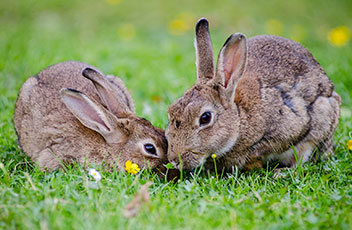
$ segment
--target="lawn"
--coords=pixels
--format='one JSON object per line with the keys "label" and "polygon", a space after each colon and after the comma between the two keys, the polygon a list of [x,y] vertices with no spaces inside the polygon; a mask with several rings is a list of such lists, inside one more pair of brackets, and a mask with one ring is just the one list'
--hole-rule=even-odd
{"label": "lawn", "polygon": [[[123,0],[50,1],[28,0],[19,1],[1,0],[0,5],[0,229],[224,229],[352,229],[352,155],[346,144],[352,137],[352,43],[334,39],[333,34],[340,33],[342,37],[352,30],[352,2],[348,0],[326,1],[321,0],[309,1],[286,1],[274,0],[253,2],[224,0],[215,4],[214,1],[171,1],[153,0],[149,1]],[[155,126],[166,128],[168,106],[195,82],[195,58],[193,44],[194,24],[199,17],[207,17],[210,22],[210,28],[216,54],[227,37],[232,33],[240,31],[249,36],[267,33],[279,35],[298,41],[310,50],[326,71],[343,100],[341,121],[335,136],[335,155],[324,162],[307,164],[302,168],[286,172],[284,177],[275,180],[270,168],[244,173],[237,172],[221,177],[199,171],[185,174],[182,180],[171,183],[146,171],[133,176],[126,173],[110,173],[96,167],[102,174],[102,179],[97,186],[85,170],[76,165],[63,171],[43,172],[18,149],[12,118],[18,91],[25,80],[51,64],[69,60],[78,60],[96,66],[105,73],[121,76],[134,98],[138,115],[150,120]],[[136,217],[130,218],[123,217],[123,210],[143,184],[152,180],[149,203],[145,204]]]}

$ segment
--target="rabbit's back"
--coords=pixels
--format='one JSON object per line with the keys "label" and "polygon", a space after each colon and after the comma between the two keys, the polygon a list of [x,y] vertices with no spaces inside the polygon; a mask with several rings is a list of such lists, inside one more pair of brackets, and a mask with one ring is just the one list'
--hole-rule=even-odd
{"label": "rabbit's back", "polygon": [[[92,66],[78,62],[64,62],[49,67],[43,70],[37,75],[28,79],[22,87],[19,94],[16,104],[14,119],[15,128],[18,135],[19,143],[24,152],[30,156],[33,160],[38,161],[40,165],[50,166],[50,157],[53,153],[47,151],[55,152],[56,156],[64,161],[70,158],[79,158],[80,150],[85,148],[88,155],[95,147],[90,143],[103,143],[102,138],[97,134],[80,123],[67,108],[61,100],[59,91],[63,88],[70,88],[85,92],[91,98],[101,103],[92,82],[82,76],[81,72],[84,68]],[[39,159],[44,157],[48,159]]]}
{"label": "rabbit's back", "polygon": [[248,59],[246,72],[237,87],[235,101],[244,112],[241,116],[245,116],[243,127],[252,127],[244,129],[237,146],[242,147],[248,151],[258,152],[259,147],[264,155],[274,153],[280,153],[287,150],[291,145],[295,145],[308,138],[314,145],[318,146],[324,135],[328,137],[332,135],[337,125],[339,114],[340,97],[335,93],[333,85],[322,68],[309,51],[296,42],[284,38],[273,36],[263,35],[248,39]]}
{"label": "rabbit's back", "polygon": [[244,88],[244,85],[251,85],[251,81],[255,81],[258,85],[258,90],[252,92],[259,95],[262,90],[270,88],[279,91],[283,93],[292,90],[300,94],[302,98],[310,104],[319,96],[323,96],[330,97],[333,91],[333,85],[320,65],[308,50],[299,44],[291,40],[279,37],[268,35],[262,35],[248,39],[248,61],[245,76],[238,85],[239,89]]}

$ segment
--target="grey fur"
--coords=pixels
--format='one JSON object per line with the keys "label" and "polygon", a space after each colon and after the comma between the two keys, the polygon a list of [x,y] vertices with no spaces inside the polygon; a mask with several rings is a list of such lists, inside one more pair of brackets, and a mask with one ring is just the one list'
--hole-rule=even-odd
{"label": "grey fur", "polygon": [[[64,62],[49,67],[40,72],[37,76],[29,78],[22,87],[17,100],[14,118],[14,122],[19,142],[24,152],[32,158],[41,168],[51,170],[61,167],[61,163],[77,162],[83,165],[88,162],[102,163],[103,161],[112,167],[118,159],[117,170],[123,170],[125,161],[130,160],[142,167],[149,165],[153,168],[161,166],[167,162],[166,156],[167,144],[163,131],[155,127],[149,122],[135,115],[133,101],[122,81],[117,77],[105,76],[93,66],[78,62]],[[152,142],[157,149],[157,156],[149,155],[143,149],[143,142]],[[85,75],[92,80],[82,77],[82,71],[89,68]],[[83,106],[88,111],[80,111],[78,106]]]}
{"label": "grey fur", "polygon": [[[168,156],[169,161],[180,167],[179,156],[182,161],[182,168],[188,170],[195,168],[205,161],[208,168],[213,168],[213,161],[209,158],[212,153],[217,154],[217,166],[219,170],[224,169],[230,172],[234,166],[248,170],[262,167],[267,162],[277,158],[284,165],[288,167],[296,167],[296,161],[290,146],[294,146],[299,158],[304,162],[310,160],[314,151],[318,149],[322,159],[333,153],[333,147],[332,138],[339,121],[341,98],[334,90],[333,85],[322,68],[309,51],[296,42],[284,38],[267,35],[261,35],[245,40],[248,48],[233,48],[233,52],[242,52],[235,64],[248,62],[246,66],[242,71],[243,63],[231,71],[231,80],[235,83],[229,88],[224,82],[222,69],[218,68],[213,78],[205,82],[198,82],[179,99],[174,102],[169,108],[169,124],[166,130],[166,135],[169,143]],[[213,113],[213,120],[207,125],[200,126],[198,121],[204,110]],[[228,92],[234,90],[233,98]],[[222,60],[220,54],[218,64]],[[225,43],[224,48],[229,44]]]}

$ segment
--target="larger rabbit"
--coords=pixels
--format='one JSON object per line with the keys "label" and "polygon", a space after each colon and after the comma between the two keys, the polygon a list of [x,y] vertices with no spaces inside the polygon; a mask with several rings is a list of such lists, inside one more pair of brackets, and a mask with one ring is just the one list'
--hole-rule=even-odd
{"label": "larger rabbit", "polygon": [[212,167],[213,163],[209,156],[216,153],[217,168],[229,171],[235,166],[241,169],[249,170],[253,168],[260,168],[269,161],[276,159],[285,167],[295,167],[298,160],[303,163],[311,159],[316,151],[320,153],[323,158],[333,153],[333,135],[338,123],[341,101],[340,97],[334,90],[333,85],[322,68],[309,51],[296,42],[284,38],[267,35],[258,36],[247,39],[242,33],[235,33],[228,38],[219,53],[216,69],[214,67],[212,47],[206,19],[200,19],[196,26],[196,54],[197,80],[195,85],[169,107],[169,123],[165,133],[169,143],[168,160],[178,167],[189,171],[205,162],[207,167]]}
{"label": "larger rabbit", "polygon": [[123,170],[125,162],[129,160],[141,167],[149,166],[153,168],[159,167],[166,163],[167,142],[162,130],[153,126],[150,122],[135,115],[134,104],[130,95],[120,79],[112,76],[106,76],[94,67],[78,62],[64,62],[49,67],[35,76],[28,79],[22,87],[17,100],[14,118],[14,122],[20,145],[24,151],[28,155],[44,169],[52,170],[60,167],[66,163],[77,162],[81,164],[90,163],[106,163],[113,168],[117,161],[117,170]]}

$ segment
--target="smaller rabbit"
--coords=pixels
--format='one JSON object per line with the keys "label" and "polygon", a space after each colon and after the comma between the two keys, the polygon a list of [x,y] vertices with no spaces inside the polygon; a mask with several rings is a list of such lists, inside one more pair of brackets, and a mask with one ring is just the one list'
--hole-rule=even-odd
{"label": "smaller rabbit", "polygon": [[14,123],[20,145],[24,152],[43,169],[53,170],[61,167],[62,163],[68,163],[77,162],[83,165],[88,162],[99,164],[103,162],[112,167],[117,163],[117,170],[124,170],[125,162],[129,160],[141,167],[162,168],[166,161],[167,143],[163,130],[155,127],[148,121],[135,115],[134,105],[131,96],[120,79],[113,76],[106,76],[94,67],[78,62],[64,62],[46,68],[37,75],[28,79],[21,88],[17,101],[14,116]]}
{"label": "smaller rabbit", "polygon": [[226,41],[219,53],[216,69],[214,67],[213,52],[208,27],[208,20],[200,19],[196,26],[196,38],[195,42],[196,52],[197,80],[195,85],[169,107],[169,123],[165,132],[169,143],[168,154],[169,161],[178,167],[189,171],[205,162],[205,166],[211,169],[214,165],[211,155],[216,154],[216,163],[219,170],[231,171],[235,165],[240,169],[248,170],[261,167],[271,160],[278,160],[282,167],[295,167],[297,163],[294,149],[300,162],[305,162],[321,154],[322,159],[333,153],[333,147],[332,138],[339,121],[341,98],[334,90],[333,85],[322,68],[309,51],[296,42],[284,38],[267,35],[256,36],[247,40],[243,34],[237,33],[230,36]]}

